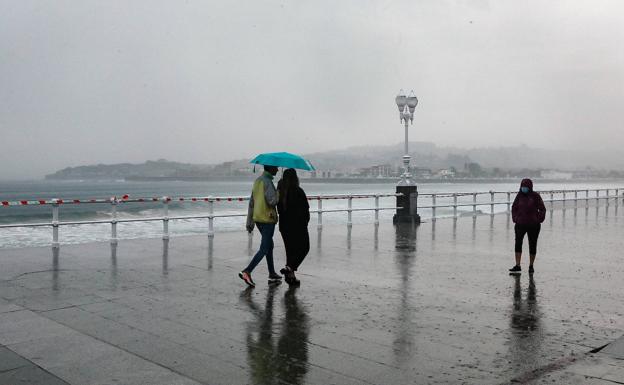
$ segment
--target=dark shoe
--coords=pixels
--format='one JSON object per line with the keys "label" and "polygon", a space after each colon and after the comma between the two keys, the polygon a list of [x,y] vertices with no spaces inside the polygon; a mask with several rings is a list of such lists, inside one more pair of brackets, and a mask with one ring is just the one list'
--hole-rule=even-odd
{"label": "dark shoe", "polygon": [[517,265],[510,269],[509,268],[509,273],[512,274],[521,274],[521,267],[518,265]]}
{"label": "dark shoe", "polygon": [[292,285],[292,278],[294,275],[293,271],[289,269],[291,268],[287,266],[280,269],[280,273],[284,274],[284,282],[285,280],[287,284]]}
{"label": "dark shoe", "polygon": [[245,283],[251,287],[255,287],[255,284],[252,279],[250,273],[249,273],[245,271],[241,271],[238,275]]}
{"label": "dark shoe", "polygon": [[534,270],[533,265],[530,265],[529,268],[528,272],[530,273],[528,274],[533,274],[534,272]]}
{"label": "dark shoe", "polygon": [[300,280],[297,279],[294,272],[291,272],[291,273],[288,278],[290,279],[286,282],[291,286],[299,286],[300,284]]}
{"label": "dark shoe", "polygon": [[268,283],[271,284],[276,284],[281,283],[282,276],[281,276],[277,274],[270,274],[268,278]]}

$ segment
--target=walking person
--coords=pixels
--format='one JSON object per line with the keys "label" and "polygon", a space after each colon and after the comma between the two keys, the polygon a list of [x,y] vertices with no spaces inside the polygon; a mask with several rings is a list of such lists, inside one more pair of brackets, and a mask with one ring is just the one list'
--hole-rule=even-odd
{"label": "walking person", "polygon": [[307,226],[310,219],[308,200],[304,191],[299,185],[299,181],[295,169],[291,168],[284,171],[282,179],[278,183],[279,200],[277,205],[280,218],[279,229],[283,239],[286,251],[286,266],[279,271],[284,275],[286,282],[290,285],[299,285],[300,281],[296,278],[295,273],[309,251],[310,246],[308,230]]}
{"label": "walking person", "polygon": [[536,257],[537,243],[541,225],[545,218],[546,210],[545,206],[541,197],[537,192],[533,191],[533,184],[531,179],[522,179],[520,189],[512,205],[512,219],[514,223],[515,237],[515,266],[509,270],[511,274],[521,274],[521,267],[522,245],[525,233],[527,234],[529,245],[529,274],[534,274],[534,262]]}
{"label": "walking person", "polygon": [[251,277],[251,273],[261,260],[266,257],[269,274],[268,280],[269,284],[280,283],[282,277],[275,272],[273,258],[273,247],[274,249],[273,237],[276,223],[278,222],[278,218],[276,207],[278,200],[277,192],[273,183],[273,177],[277,174],[278,168],[275,166],[264,166],[264,171],[262,175],[256,179],[253,185],[252,192],[249,203],[246,228],[250,234],[256,225],[261,234],[261,239],[260,248],[246,268],[239,273],[239,277],[250,286],[256,286]]}

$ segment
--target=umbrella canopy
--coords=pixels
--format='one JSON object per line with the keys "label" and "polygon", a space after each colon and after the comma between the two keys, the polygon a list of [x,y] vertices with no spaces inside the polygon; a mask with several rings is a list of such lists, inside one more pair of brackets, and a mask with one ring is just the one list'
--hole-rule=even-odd
{"label": "umbrella canopy", "polygon": [[260,154],[249,162],[253,164],[268,165],[279,167],[292,168],[310,171],[316,170],[309,161],[300,156],[286,152],[276,152],[274,153],[266,153]]}

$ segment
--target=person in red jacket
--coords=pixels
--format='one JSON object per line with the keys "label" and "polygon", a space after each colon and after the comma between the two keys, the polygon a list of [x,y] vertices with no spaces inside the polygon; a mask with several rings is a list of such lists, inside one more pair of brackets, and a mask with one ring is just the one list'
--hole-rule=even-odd
{"label": "person in red jacket", "polygon": [[540,232],[541,224],[545,220],[546,209],[542,199],[538,192],[533,191],[533,184],[531,179],[522,179],[520,189],[512,205],[512,219],[515,224],[514,228],[515,232],[515,266],[508,271],[513,274],[520,274],[521,268],[522,245],[525,233],[528,237],[530,262],[529,267],[529,274],[534,274],[534,263],[536,255],[538,237]]}

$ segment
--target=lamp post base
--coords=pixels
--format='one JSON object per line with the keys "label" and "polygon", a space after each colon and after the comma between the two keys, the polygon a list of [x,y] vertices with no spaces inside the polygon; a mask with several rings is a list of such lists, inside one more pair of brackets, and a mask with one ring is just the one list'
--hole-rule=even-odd
{"label": "lamp post base", "polygon": [[398,208],[393,218],[393,224],[402,223],[408,223],[419,224],[421,223],[421,219],[417,212],[417,196],[418,198],[417,186],[413,184],[405,185],[400,183],[396,187],[396,193],[401,195],[396,197],[397,206]]}
{"label": "lamp post base", "polygon": [[421,222],[420,216],[418,214],[412,215],[403,215],[395,214],[393,217],[393,223],[394,225],[403,223],[407,223],[419,225]]}

